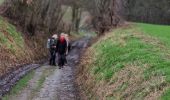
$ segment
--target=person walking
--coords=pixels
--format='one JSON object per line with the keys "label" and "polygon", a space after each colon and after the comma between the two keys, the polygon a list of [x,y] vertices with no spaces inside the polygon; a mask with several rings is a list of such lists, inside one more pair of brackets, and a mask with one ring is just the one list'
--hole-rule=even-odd
{"label": "person walking", "polygon": [[66,54],[67,55],[70,49],[70,42],[68,34],[65,34],[65,38],[67,43],[67,47]]}
{"label": "person walking", "polygon": [[49,39],[48,40],[49,46],[46,47],[49,47],[50,54],[50,58],[49,65],[57,66],[56,65],[56,58],[57,46],[57,42],[58,36],[59,35],[55,34]]}
{"label": "person walking", "polygon": [[[68,34],[64,34],[65,36],[66,41],[67,43],[66,56],[67,56],[71,48],[71,45],[70,40]],[[65,62],[67,65],[67,58],[65,56]]]}
{"label": "person walking", "polygon": [[58,58],[58,63],[59,69],[63,68],[63,67],[65,63],[66,56],[67,46],[67,41],[66,41],[64,33],[61,33],[61,34],[57,42],[57,46]]}

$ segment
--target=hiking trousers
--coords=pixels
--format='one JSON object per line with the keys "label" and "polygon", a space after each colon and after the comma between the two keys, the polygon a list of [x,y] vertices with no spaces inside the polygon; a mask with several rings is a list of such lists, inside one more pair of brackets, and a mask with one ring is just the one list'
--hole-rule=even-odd
{"label": "hiking trousers", "polygon": [[65,64],[66,55],[64,54],[58,54],[58,64],[59,68],[63,67]]}
{"label": "hiking trousers", "polygon": [[54,50],[50,50],[50,65],[52,65],[56,66],[56,51]]}

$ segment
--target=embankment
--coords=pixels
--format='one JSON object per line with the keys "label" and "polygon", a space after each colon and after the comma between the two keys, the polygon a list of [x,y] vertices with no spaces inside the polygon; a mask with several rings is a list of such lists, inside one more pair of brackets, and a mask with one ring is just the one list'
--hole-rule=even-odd
{"label": "embankment", "polygon": [[144,24],[133,23],[133,24],[115,29],[111,32],[107,33],[106,35],[102,37],[88,49],[82,58],[79,68],[77,80],[78,84],[82,90],[82,95],[85,95],[86,99],[109,100],[117,100],[121,99],[134,100],[138,99],[143,100],[155,100],[159,99],[166,100],[170,97],[169,91],[170,85],[170,74],[169,76],[170,70],[169,71],[170,61],[169,55],[170,51],[170,44],[169,40],[170,36],[170,27],[168,26]]}
{"label": "embankment", "polygon": [[9,23],[6,19],[1,17],[0,20],[0,53],[1,57],[0,58],[0,76],[2,76],[12,71],[21,67],[21,65],[23,65],[33,63],[36,61],[42,60],[43,59],[47,56],[46,41],[48,37],[48,34],[42,33],[44,32],[35,35],[33,36],[28,36],[18,31],[20,29],[18,28],[17,28],[13,25]]}

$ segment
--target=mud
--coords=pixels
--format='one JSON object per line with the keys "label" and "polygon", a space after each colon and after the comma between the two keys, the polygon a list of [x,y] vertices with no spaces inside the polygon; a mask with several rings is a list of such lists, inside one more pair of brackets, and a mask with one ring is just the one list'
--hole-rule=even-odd
{"label": "mud", "polygon": [[32,70],[37,68],[40,67],[40,64],[29,64],[31,65],[27,65],[18,69],[19,70],[16,70],[8,74],[4,77],[1,77],[0,84],[0,98],[5,94],[9,92],[12,87],[13,86],[17,83],[16,82],[24,76],[29,72]]}
{"label": "mud", "polygon": [[[28,85],[25,89],[20,91],[20,93],[15,96],[11,96],[12,100],[23,100],[24,97],[24,100],[81,100],[81,98],[79,95],[78,87],[76,86],[75,81],[75,76],[76,66],[78,63],[81,55],[85,49],[88,45],[90,41],[91,37],[89,36],[85,36],[85,37],[72,43],[72,48],[70,52],[67,57],[68,64],[61,69],[57,69],[59,68],[57,67],[46,65],[40,66],[39,64],[35,64],[29,65],[21,70],[18,70],[14,72],[3,80],[0,81],[0,93],[2,93],[1,95],[9,91],[14,84],[23,76],[31,70],[36,69],[35,71],[35,75],[33,77],[30,81]],[[44,73],[45,75],[44,70],[49,71],[47,70],[52,70],[48,76],[46,77],[44,82],[42,86],[39,90],[35,90],[37,86],[37,82],[41,77]],[[12,80],[10,81],[5,81],[7,80]],[[10,84],[8,83],[12,83],[12,85]],[[14,78],[17,77],[19,78]]]}
{"label": "mud", "polygon": [[81,100],[81,97],[79,96],[79,92],[77,87],[75,83],[75,75],[76,65],[79,61],[80,56],[84,49],[87,47],[90,40],[90,37],[85,37],[73,43],[72,46],[73,48],[67,57],[68,63],[69,64],[62,69],[55,69],[54,73],[51,76],[47,77],[47,78],[44,84],[42,89],[40,90],[39,95],[35,98],[32,100]]}

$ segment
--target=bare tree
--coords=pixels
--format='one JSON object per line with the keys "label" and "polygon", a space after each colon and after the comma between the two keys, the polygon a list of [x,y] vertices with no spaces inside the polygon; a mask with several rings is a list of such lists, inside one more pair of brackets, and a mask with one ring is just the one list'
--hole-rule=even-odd
{"label": "bare tree", "polygon": [[62,18],[65,12],[61,7],[62,1],[62,0],[26,0],[7,0],[6,2],[8,9],[4,12],[4,16],[5,15],[11,19],[13,19],[19,22],[19,23],[23,28],[24,30],[29,32],[31,34],[29,35],[34,35],[36,30],[42,30],[48,33],[49,32],[51,33],[57,31],[59,27],[59,25],[62,21]]}
{"label": "bare tree", "polygon": [[109,30],[111,28],[116,26],[120,23],[122,19],[120,15],[120,11],[122,10],[121,7],[118,6],[121,5],[122,1],[121,3],[122,0],[86,0],[82,1],[85,5],[89,5],[85,7],[91,14],[93,17],[93,18],[92,22],[94,27],[98,32],[100,34],[104,33],[104,32]]}
{"label": "bare tree", "polygon": [[52,33],[56,31],[62,31],[63,27],[65,27],[66,24],[62,21],[62,19],[66,10],[62,9],[62,5],[66,5],[72,7],[72,25],[69,26],[72,26],[72,31],[78,32],[81,18],[81,14],[83,10],[85,10],[89,12],[92,16],[92,23],[95,29],[101,34],[113,27],[118,25],[121,19],[118,12],[119,12],[119,4],[120,6],[122,0],[6,0],[8,6],[6,7],[8,8],[5,12],[6,16],[19,22],[19,23],[23,28],[24,30],[29,32],[31,34],[29,35],[34,35],[36,30],[42,30],[48,33]]}

